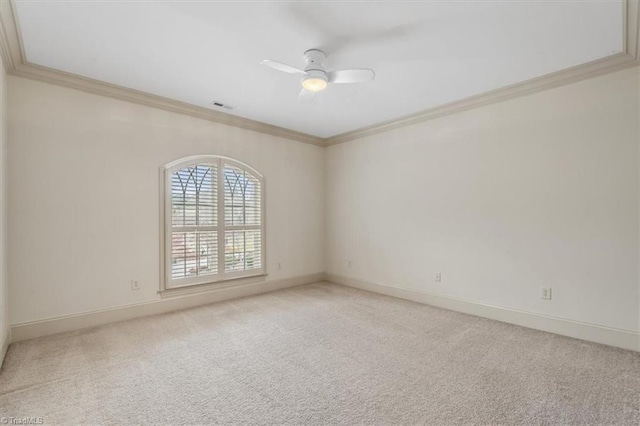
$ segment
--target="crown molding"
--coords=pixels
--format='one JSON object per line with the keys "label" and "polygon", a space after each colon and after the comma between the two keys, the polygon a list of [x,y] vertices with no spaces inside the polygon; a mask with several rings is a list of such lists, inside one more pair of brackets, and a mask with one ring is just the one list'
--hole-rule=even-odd
{"label": "crown molding", "polygon": [[518,97],[542,91],[638,65],[634,57],[622,53],[584,64],[502,88],[422,111],[396,119],[376,124],[327,138],[326,145],[330,146],[369,136],[433,119],[476,108]]}
{"label": "crown molding", "polygon": [[629,56],[636,60],[635,61],[640,63],[640,0],[626,0],[626,5],[624,18],[624,52]]}
{"label": "crown molding", "polygon": [[425,110],[409,115],[329,137],[326,141],[327,146],[338,144],[354,140],[425,121],[518,97],[546,90],[639,65],[640,61],[640,47],[639,35],[640,21],[639,0],[626,0],[623,17],[624,28],[623,41],[623,52],[607,57],[505,87]]}
{"label": "crown molding", "polygon": [[639,0],[625,0],[623,52],[597,60],[505,87],[425,110],[409,115],[347,132],[327,138],[323,138],[264,123],[132,89],[33,64],[27,61],[21,37],[18,20],[14,10],[13,0],[0,1],[0,54],[3,58],[5,69],[8,74],[81,90],[87,92],[208,120],[219,123],[318,146],[328,146],[346,142],[429,120],[576,82],[639,65],[640,61],[640,43],[639,39],[640,17]]}
{"label": "crown molding", "polygon": [[190,116],[244,129],[305,143],[321,146],[326,145],[323,138],[302,133],[249,119],[208,109],[183,102],[99,81],[33,64],[19,64],[11,74],[17,76],[63,86],[113,98]]}
{"label": "crown molding", "polygon": [[18,18],[16,14],[13,0],[9,1],[2,0],[0,4],[0,53],[4,61],[5,69],[8,74],[72,88],[87,92],[169,111],[261,133],[319,146],[325,146],[325,139],[315,136],[241,117],[217,111],[168,98],[120,86],[30,63],[27,59],[22,41]]}
{"label": "crown molding", "polygon": [[24,57],[20,35],[17,26],[17,22],[14,18],[13,7],[12,2],[6,1],[0,1],[0,53],[2,57],[5,70],[9,75],[14,72],[18,64],[22,63]]}

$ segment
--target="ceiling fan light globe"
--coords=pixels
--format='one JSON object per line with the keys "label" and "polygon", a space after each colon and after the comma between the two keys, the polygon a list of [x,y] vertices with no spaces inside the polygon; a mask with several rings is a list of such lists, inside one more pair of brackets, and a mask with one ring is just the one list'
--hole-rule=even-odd
{"label": "ceiling fan light globe", "polygon": [[327,80],[322,78],[313,76],[308,77],[303,79],[302,84],[303,88],[311,92],[316,92],[324,90],[328,86]]}

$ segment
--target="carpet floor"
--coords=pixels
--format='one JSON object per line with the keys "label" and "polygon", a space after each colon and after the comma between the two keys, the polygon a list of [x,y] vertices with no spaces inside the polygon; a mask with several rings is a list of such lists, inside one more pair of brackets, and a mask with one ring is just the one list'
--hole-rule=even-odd
{"label": "carpet floor", "polygon": [[529,329],[327,283],[318,283],[251,297],[12,344],[0,375],[0,417],[41,417],[45,424],[406,424],[640,424],[640,354]]}

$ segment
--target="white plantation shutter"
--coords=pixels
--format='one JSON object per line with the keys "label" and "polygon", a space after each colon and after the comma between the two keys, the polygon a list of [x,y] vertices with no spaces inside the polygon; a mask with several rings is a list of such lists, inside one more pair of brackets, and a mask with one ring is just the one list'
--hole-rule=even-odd
{"label": "white plantation shutter", "polygon": [[225,255],[224,263],[226,272],[241,271],[256,269],[261,269],[262,248],[261,199],[261,184],[259,180],[245,170],[229,164],[224,164],[224,195]]}
{"label": "white plantation shutter", "polygon": [[229,279],[264,274],[264,219],[263,180],[261,175],[249,167],[237,161],[220,157],[204,156],[172,163],[165,168],[165,209],[164,213],[165,227],[165,288],[169,288],[208,283]]}
{"label": "white plantation shutter", "polygon": [[179,169],[171,174],[171,270],[171,278],[175,279],[215,274],[218,270],[217,211],[217,189],[218,168],[217,164],[201,163]]}

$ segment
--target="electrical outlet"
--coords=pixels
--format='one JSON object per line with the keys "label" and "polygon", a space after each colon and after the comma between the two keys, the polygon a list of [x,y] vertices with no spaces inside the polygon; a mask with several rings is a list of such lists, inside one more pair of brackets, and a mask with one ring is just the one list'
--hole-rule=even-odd
{"label": "electrical outlet", "polygon": [[442,282],[442,274],[439,272],[438,271],[435,275],[435,282]]}
{"label": "electrical outlet", "polygon": [[134,291],[139,290],[140,288],[139,282],[136,280],[131,280],[131,290]]}
{"label": "electrical outlet", "polygon": [[277,264],[277,270],[281,270],[282,268],[282,264],[283,263],[279,262]]}
{"label": "electrical outlet", "polygon": [[348,268],[350,269],[352,266],[352,261],[350,260],[348,260],[347,265]]}
{"label": "electrical outlet", "polygon": [[550,288],[541,288],[540,298],[546,300],[551,300],[552,298],[552,289]]}

